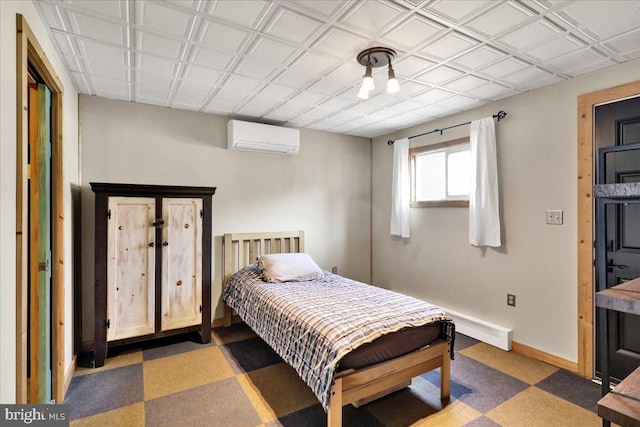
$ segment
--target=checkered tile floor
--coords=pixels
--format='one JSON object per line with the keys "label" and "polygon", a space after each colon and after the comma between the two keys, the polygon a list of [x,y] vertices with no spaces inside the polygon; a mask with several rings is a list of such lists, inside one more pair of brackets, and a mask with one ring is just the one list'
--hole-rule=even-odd
{"label": "checkered tile floor", "polygon": [[[245,325],[235,325],[230,328],[214,328],[212,344],[203,345],[187,340],[157,343],[134,349],[127,349],[108,359],[104,367],[97,369],[78,368],[72,381],[65,402],[70,405],[71,426],[240,426],[284,426],[301,427],[326,425],[326,415],[312,392],[284,362]],[[456,356],[451,365],[451,400],[444,408],[439,398],[439,372],[432,371],[414,379],[412,386],[357,409],[349,405],[342,410],[344,426],[389,427],[416,425],[423,426],[542,426],[600,426],[602,421],[595,414],[600,388],[587,380],[544,363],[510,352],[506,352],[459,334],[456,341]]]}

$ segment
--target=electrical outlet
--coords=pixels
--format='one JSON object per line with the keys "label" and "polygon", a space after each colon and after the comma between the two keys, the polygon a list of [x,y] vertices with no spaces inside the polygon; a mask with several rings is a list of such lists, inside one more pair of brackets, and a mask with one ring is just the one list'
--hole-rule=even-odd
{"label": "electrical outlet", "polygon": [[333,274],[337,274],[337,266],[333,266],[335,267],[332,267],[332,272]]}
{"label": "electrical outlet", "polygon": [[515,307],[516,305],[516,295],[514,294],[507,294],[507,305]]}
{"label": "electrical outlet", "polygon": [[562,225],[563,223],[563,211],[561,210],[547,210],[546,213],[546,224],[557,225]]}

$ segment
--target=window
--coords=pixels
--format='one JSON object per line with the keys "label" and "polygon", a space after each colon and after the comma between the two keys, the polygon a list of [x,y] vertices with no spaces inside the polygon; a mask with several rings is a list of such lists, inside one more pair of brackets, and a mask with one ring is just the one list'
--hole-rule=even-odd
{"label": "window", "polygon": [[438,144],[412,149],[409,152],[411,168],[411,207],[468,207],[470,183],[470,149],[469,138],[463,138]]}

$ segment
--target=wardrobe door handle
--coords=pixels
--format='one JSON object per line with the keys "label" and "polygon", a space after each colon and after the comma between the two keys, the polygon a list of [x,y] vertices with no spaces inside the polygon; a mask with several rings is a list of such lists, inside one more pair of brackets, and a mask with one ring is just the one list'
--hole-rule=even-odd
{"label": "wardrobe door handle", "polygon": [[150,247],[154,247],[155,246],[155,242],[151,242],[147,245]]}
{"label": "wardrobe door handle", "polygon": [[163,248],[164,247],[168,246],[168,242],[166,241],[165,240],[162,244]]}

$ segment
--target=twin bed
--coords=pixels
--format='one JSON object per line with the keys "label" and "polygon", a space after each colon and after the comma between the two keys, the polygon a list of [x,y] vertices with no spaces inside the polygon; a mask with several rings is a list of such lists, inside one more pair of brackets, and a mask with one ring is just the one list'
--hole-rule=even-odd
{"label": "twin bed", "polygon": [[315,273],[293,281],[275,280],[271,283],[262,279],[266,271],[253,262],[263,254],[266,261],[275,254],[304,252],[304,231],[291,232],[224,234],[225,288],[223,294],[225,305],[225,325],[230,326],[232,310],[286,361],[311,388],[328,414],[328,427],[337,427],[342,425],[342,406],[349,404],[357,406],[409,385],[411,378],[440,367],[441,379],[441,399],[448,400],[450,391],[450,359],[453,355],[454,326],[452,320],[439,308],[423,301],[325,272]]}

